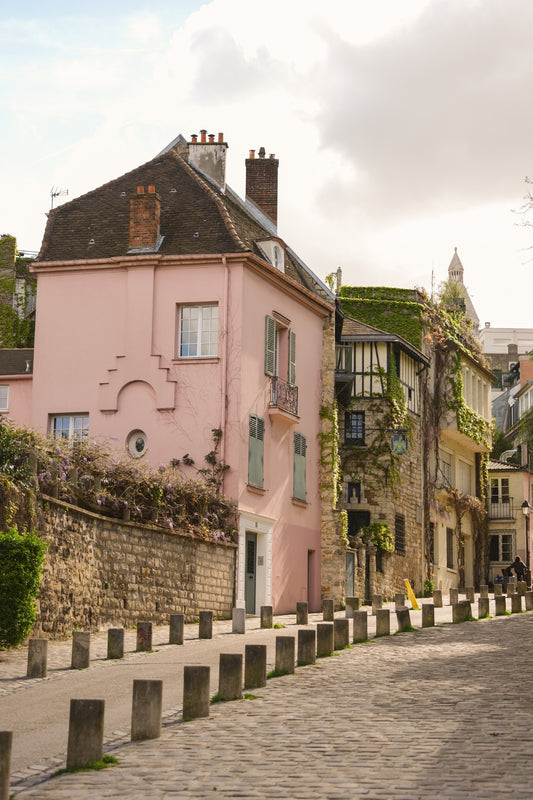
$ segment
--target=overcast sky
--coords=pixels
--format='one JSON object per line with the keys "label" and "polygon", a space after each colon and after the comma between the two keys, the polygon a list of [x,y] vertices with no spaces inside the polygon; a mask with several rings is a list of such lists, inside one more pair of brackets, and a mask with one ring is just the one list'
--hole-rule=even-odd
{"label": "overcast sky", "polygon": [[227,180],[235,190],[244,196],[244,161],[250,149],[264,148],[280,159],[278,233],[321,278],[341,266],[344,284],[439,288],[456,246],[465,270],[465,282],[483,325],[533,327],[533,230],[522,227],[517,213],[527,189],[524,177],[533,175],[533,114],[530,103],[533,80],[533,0],[301,0],[95,0],[75,3],[70,0],[0,1],[0,105],[1,153],[0,232],[15,235],[20,249],[39,250],[52,188],[69,192],[54,203],[74,198],[150,160],[180,133],[222,132],[229,145]]}

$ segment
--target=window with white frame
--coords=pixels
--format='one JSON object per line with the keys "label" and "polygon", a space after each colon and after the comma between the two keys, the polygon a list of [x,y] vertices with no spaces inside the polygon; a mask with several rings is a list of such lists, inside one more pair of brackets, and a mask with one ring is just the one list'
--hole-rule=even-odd
{"label": "window with white frame", "polygon": [[457,467],[457,488],[462,492],[466,494],[472,494],[472,477],[473,469],[472,465],[458,458]]}
{"label": "window with white frame", "polygon": [[60,439],[60,438],[71,439],[80,441],[88,438],[89,419],[89,415],[58,415],[51,417],[51,421],[50,432],[53,438]]}
{"label": "window with white frame", "polygon": [[497,532],[491,533],[489,541],[489,558],[491,562],[505,563],[505,562],[509,563],[514,560],[513,533],[508,531],[499,531]]}
{"label": "window with white frame", "polygon": [[9,402],[9,386],[5,385],[0,386],[0,411],[7,411]]}
{"label": "window with white frame", "polygon": [[218,305],[214,304],[207,305],[186,305],[179,308],[178,358],[216,357],[218,353]]}

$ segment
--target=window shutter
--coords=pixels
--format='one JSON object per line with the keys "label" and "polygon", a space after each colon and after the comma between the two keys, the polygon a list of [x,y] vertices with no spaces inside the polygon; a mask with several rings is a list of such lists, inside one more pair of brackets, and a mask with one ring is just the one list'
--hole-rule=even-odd
{"label": "window shutter", "polygon": [[276,373],[276,322],[274,318],[266,314],[265,321],[265,366],[264,370],[266,375],[274,377]]}
{"label": "window shutter", "polygon": [[294,456],[293,479],[293,494],[294,498],[306,501],[306,452],[307,446],[305,436],[299,433],[294,433]]}
{"label": "window shutter", "polygon": [[248,482],[252,485],[263,488],[263,474],[264,420],[254,415],[250,415],[249,420],[249,449],[248,472]]}
{"label": "window shutter", "polygon": [[291,329],[289,329],[288,344],[288,383],[292,386],[296,386],[296,333]]}

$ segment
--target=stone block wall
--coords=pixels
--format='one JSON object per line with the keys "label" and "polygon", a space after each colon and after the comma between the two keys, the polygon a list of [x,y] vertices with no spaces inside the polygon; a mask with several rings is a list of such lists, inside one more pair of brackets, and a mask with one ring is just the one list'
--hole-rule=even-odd
{"label": "stone block wall", "polygon": [[212,610],[219,618],[230,618],[234,601],[235,545],[201,541],[183,534],[111,519],[77,509],[62,502],[45,498],[38,511],[37,533],[49,543],[38,602],[38,616],[32,635],[40,635],[50,638],[61,638],[76,629],[93,630],[117,626],[132,627],[141,619],[160,624],[168,623],[170,613],[184,613],[188,622],[197,618],[200,610]]}

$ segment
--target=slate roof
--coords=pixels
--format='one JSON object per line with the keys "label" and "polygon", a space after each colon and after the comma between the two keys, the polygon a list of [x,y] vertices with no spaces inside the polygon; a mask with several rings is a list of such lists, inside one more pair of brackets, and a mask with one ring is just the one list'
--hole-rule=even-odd
{"label": "slate roof", "polygon": [[33,349],[29,348],[11,349],[0,349],[0,375],[15,375],[32,374],[33,370]]}
{"label": "slate roof", "polygon": [[[224,193],[189,164],[181,154],[184,150],[182,136],[178,138],[152,160],[88,193],[50,211],[42,245],[36,263],[41,267],[47,262],[104,259],[126,255],[129,247],[130,198],[136,194],[137,187],[153,185],[161,200],[160,232],[163,239],[157,251],[160,255],[200,255],[248,252],[265,259],[256,242],[276,235],[274,226],[259,212],[255,212],[252,204],[243,202],[228,186]],[[330,303],[334,302],[332,293],[288,247],[285,252],[285,274]]]}

